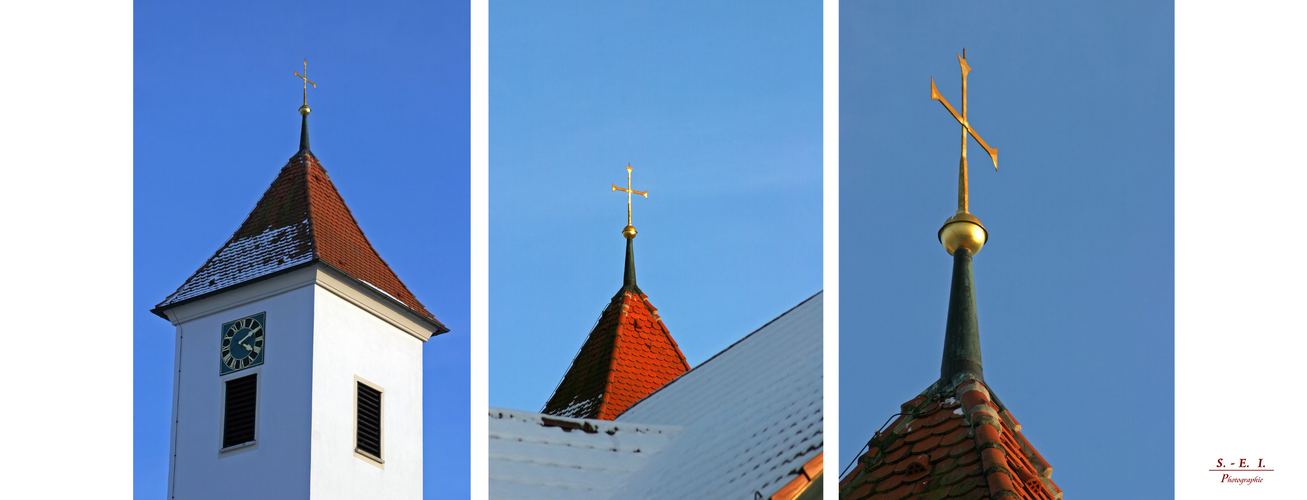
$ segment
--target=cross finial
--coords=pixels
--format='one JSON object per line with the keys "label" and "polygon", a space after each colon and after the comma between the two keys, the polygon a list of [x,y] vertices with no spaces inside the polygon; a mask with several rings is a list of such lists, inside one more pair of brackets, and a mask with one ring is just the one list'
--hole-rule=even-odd
{"label": "cross finial", "polygon": [[987,239],[987,233],[980,221],[969,212],[968,164],[967,156],[968,135],[974,138],[988,154],[997,170],[997,149],[991,147],[981,138],[968,121],[968,111],[967,81],[970,70],[964,50],[958,57],[961,70],[962,104],[962,113],[956,111],[939,92],[931,77],[931,98],[940,102],[961,125],[961,153],[959,166],[958,207],[956,214],[947,221],[938,236],[948,252],[952,254],[959,248],[966,248],[973,255],[979,251]]}
{"label": "cross finial", "polygon": [[303,103],[299,110],[302,115],[307,115],[311,111],[307,104],[307,89],[310,84],[316,89],[316,83],[306,78],[307,70],[307,59],[305,58],[303,62],[304,68],[304,74],[300,74],[298,70],[294,72],[295,75],[303,80],[304,86],[304,90]]}
{"label": "cross finial", "polygon": [[961,125],[962,132],[958,201],[958,214],[969,213],[968,166],[967,157],[968,133],[984,148],[991,158],[994,166],[997,171],[997,153],[996,148],[991,148],[976,132],[969,123],[967,110],[968,106],[967,85],[967,80],[970,68],[966,61],[964,48],[963,54],[958,56],[961,69],[962,103],[962,113],[956,111],[938,91],[932,77],[931,82],[931,98],[940,102]]}
{"label": "cross finial", "polygon": [[629,163],[626,167],[628,179],[628,183],[626,188],[621,188],[613,184],[612,191],[624,191],[627,195],[627,207],[628,223],[622,233],[627,239],[631,239],[635,237],[636,231],[632,224],[631,194],[643,195],[647,200],[647,195],[648,191],[634,191],[631,187],[631,176],[632,168]]}

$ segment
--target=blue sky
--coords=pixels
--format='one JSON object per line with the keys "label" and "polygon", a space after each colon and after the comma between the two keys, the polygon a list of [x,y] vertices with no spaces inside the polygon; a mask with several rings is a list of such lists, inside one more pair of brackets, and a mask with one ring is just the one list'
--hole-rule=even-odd
{"label": "blue sky", "polygon": [[328,2],[269,2],[215,3],[137,2],[135,6],[134,337],[134,425],[135,497],[157,499],[166,494],[175,328],[147,311],[176,288],[228,239],[298,147],[301,83],[292,73],[307,56],[309,77],[320,85],[310,91],[312,146],[368,238],[408,287],[452,331],[424,345],[425,484],[429,498],[468,497],[469,307],[469,14],[467,2],[410,2],[379,4]]}
{"label": "blue sky", "polygon": [[886,419],[938,377],[952,261],[936,240],[936,230],[955,210],[960,127],[928,93],[931,76],[954,107],[960,107],[959,68],[955,54],[969,49],[969,122],[1000,154],[996,173],[974,140],[971,144],[971,211],[986,224],[991,240],[973,261],[986,381],[1023,425],[1025,434],[1055,469],[1052,479],[1071,495],[1108,498],[1124,490],[1139,498],[1170,498],[1173,491],[1173,284],[1174,52],[1173,9],[1168,2],[996,2],[843,2],[840,14],[841,249],[840,466],[841,471]]}
{"label": "blue sky", "polygon": [[821,289],[822,207],[822,29],[820,4],[808,2],[733,3],[677,2],[496,2],[490,6],[490,405],[539,411],[552,393],[608,301],[621,286],[624,255],[625,196],[610,191],[610,184],[624,185],[628,161],[633,167],[634,188],[650,194],[634,201],[635,248],[639,282],[692,365],[697,365]]}

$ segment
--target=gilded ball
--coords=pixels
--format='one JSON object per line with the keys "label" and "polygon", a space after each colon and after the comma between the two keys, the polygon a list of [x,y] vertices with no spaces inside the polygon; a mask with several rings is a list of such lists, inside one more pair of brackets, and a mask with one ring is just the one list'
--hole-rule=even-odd
{"label": "gilded ball", "polygon": [[299,112],[302,116],[306,116],[311,113],[310,112],[310,107],[306,104],[305,104],[300,107],[299,108]]}
{"label": "gilded ball", "polygon": [[637,233],[636,229],[632,226],[628,224],[622,231],[623,236],[628,239],[631,239],[635,237]]}
{"label": "gilded ball", "polygon": [[940,241],[944,246],[947,252],[951,255],[959,248],[967,248],[973,256],[979,252],[987,241],[987,232],[979,222],[979,220],[968,220],[955,217],[949,220],[940,230],[938,236]]}

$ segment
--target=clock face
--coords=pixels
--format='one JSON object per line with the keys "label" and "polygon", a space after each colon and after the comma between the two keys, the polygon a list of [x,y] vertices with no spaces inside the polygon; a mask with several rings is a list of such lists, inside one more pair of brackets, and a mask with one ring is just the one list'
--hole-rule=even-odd
{"label": "clock face", "polygon": [[264,353],[265,329],[264,322],[266,313],[259,313],[254,315],[223,324],[222,329],[222,338],[220,352],[220,374],[225,374],[263,363]]}

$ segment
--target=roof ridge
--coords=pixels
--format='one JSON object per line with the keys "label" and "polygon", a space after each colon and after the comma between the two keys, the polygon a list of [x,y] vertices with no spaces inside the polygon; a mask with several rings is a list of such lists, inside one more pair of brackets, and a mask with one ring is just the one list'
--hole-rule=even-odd
{"label": "roof ridge", "polygon": [[[326,185],[340,202],[350,225],[358,230],[363,239],[363,243],[385,270],[394,276],[400,289],[408,295],[413,295],[404,282],[398,279],[398,276],[385,259],[381,257],[379,253],[363,232],[361,227],[352,213],[352,209],[343,201],[343,197],[328,175],[325,168],[311,152],[307,152],[322,171],[321,173],[326,179]],[[429,314],[424,307],[414,308],[418,312]],[[310,202],[309,206],[310,214],[313,213],[314,204]],[[310,234],[317,242],[317,233]],[[314,245],[314,252],[318,251],[319,245]],[[310,222],[310,229],[313,229],[313,222]],[[374,288],[379,286],[369,282]],[[416,296],[412,299],[416,302]],[[310,195],[313,190],[309,189]]]}
{"label": "roof ridge", "polygon": [[638,295],[639,300],[646,308],[656,321],[656,325],[660,327],[661,332],[665,338],[675,349],[677,355],[687,371],[692,369],[683,353],[679,348],[679,345],[671,335],[669,330],[666,326],[656,308],[650,303],[646,294],[637,288],[634,290]]}
{"label": "roof ridge", "polygon": [[[1026,492],[1041,493],[1051,497],[1061,497],[1061,492],[1051,480],[1052,467],[1029,444],[1021,433],[1019,425],[1006,409],[1000,409],[993,402],[993,393],[983,381],[971,380],[959,384],[955,392],[957,400],[962,401],[964,412],[971,421],[975,442],[985,466],[983,473],[993,499],[1009,496],[1022,499],[1026,496],[1019,493],[1023,485]],[[1032,460],[1022,449],[1016,460],[1012,460],[1010,451],[1002,439],[1005,434],[1010,434],[1019,448],[1029,448],[1034,457],[1038,457],[1038,462]],[[1007,466],[1010,460],[1018,463],[1016,469]]]}
{"label": "roof ridge", "polygon": [[[613,392],[613,383],[612,374],[617,368],[617,358],[616,354],[619,334],[615,330],[612,341],[609,345],[607,357],[609,361],[606,373],[604,388],[597,410],[596,415],[604,415],[609,408],[611,398],[602,396]],[[618,304],[618,319],[617,329],[620,330],[620,325],[625,324],[629,316],[629,306],[628,301],[632,295],[630,290],[624,287],[615,298]]]}
{"label": "roof ridge", "polygon": [[[306,228],[310,241],[317,243],[317,237],[314,218],[313,190],[308,188],[308,157],[317,162],[316,156],[306,148],[304,136],[303,132],[301,143],[303,149],[295,155],[288,161],[294,162],[297,158],[300,160],[300,165],[304,170],[304,174],[306,205],[306,218],[307,226]],[[314,260],[321,260],[319,246],[311,243],[310,247]]]}

